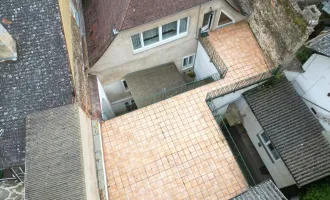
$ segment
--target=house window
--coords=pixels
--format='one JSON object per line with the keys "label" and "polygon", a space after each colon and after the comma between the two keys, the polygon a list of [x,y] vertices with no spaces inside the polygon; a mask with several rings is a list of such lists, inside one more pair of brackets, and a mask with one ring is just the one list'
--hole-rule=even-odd
{"label": "house window", "polygon": [[137,106],[134,100],[129,100],[131,101],[125,102],[126,111],[127,110],[129,112],[137,109]]}
{"label": "house window", "polygon": [[126,91],[129,91],[129,89],[126,81],[124,80],[122,80],[122,82],[123,86]]}
{"label": "house window", "polygon": [[209,12],[205,14],[204,14],[202,26],[202,31],[209,31],[207,30],[211,29],[212,21],[214,13],[214,11],[211,11]]}
{"label": "house window", "polygon": [[134,53],[144,50],[163,44],[182,37],[187,35],[189,21],[188,17],[175,21],[140,33],[136,34],[132,36],[131,37],[133,47]]}
{"label": "house window", "polygon": [[258,133],[259,139],[262,143],[267,152],[270,156],[273,161],[275,161],[279,159],[280,158],[278,153],[272,144],[265,132],[259,134]]}
{"label": "house window", "polygon": [[158,28],[156,28],[143,32],[143,42],[145,46],[147,46],[151,44],[153,44],[159,41],[159,33]]}
{"label": "house window", "polygon": [[176,21],[171,23],[170,23],[162,26],[162,39],[166,39],[177,35],[177,26],[178,22]]}
{"label": "house window", "polygon": [[189,68],[193,67],[195,58],[195,54],[192,55],[188,56],[187,56],[183,58],[182,70],[185,70]]}
{"label": "house window", "polygon": [[218,27],[224,26],[229,24],[234,23],[234,20],[233,20],[227,15],[222,11],[220,14],[219,20],[218,23]]}

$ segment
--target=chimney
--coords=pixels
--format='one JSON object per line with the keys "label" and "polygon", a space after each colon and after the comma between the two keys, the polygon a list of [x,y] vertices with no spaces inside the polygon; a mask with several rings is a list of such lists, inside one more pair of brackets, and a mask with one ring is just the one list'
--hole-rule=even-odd
{"label": "chimney", "polygon": [[7,31],[2,25],[0,22],[0,62],[2,62],[10,60],[14,61],[17,60],[17,56],[16,43],[15,41]]}

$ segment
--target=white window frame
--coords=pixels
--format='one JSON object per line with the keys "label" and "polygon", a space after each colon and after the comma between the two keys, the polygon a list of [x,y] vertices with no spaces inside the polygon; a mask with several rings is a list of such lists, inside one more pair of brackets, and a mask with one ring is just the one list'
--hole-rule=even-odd
{"label": "white window frame", "polygon": [[126,89],[124,82],[125,80],[126,84],[127,84],[126,80],[122,79],[124,80],[121,80],[122,85],[125,91],[127,92],[131,91],[129,89],[127,86],[128,89]]}
{"label": "white window frame", "polygon": [[203,17],[203,21],[204,19],[205,14],[208,14],[206,13],[212,12],[212,16],[213,15],[211,20],[208,21],[208,25],[206,25],[210,27],[204,28],[207,26],[201,27],[201,32],[208,32],[212,29],[213,25],[216,15],[217,11],[215,10],[213,11],[209,11],[209,12],[205,13],[204,13]]}
{"label": "white window frame", "polygon": [[[177,35],[163,40],[162,35],[162,26],[166,24],[164,24],[162,25],[157,27],[159,32],[159,41],[153,44],[146,46],[144,45],[143,36],[143,32],[137,33],[140,37],[141,48],[136,49],[135,50],[133,44],[132,39],[131,37],[136,34],[131,35],[130,39],[133,51],[133,54],[136,54],[147,50],[173,41],[179,39],[188,35],[189,31],[190,17],[183,17],[177,20]],[[186,32],[180,33],[179,32],[180,24],[180,20],[186,18],[187,18],[187,25]],[[170,21],[169,23],[171,23]],[[148,30],[150,30],[149,28]]]}
{"label": "white window frame", "polygon": [[[264,148],[267,152],[267,153],[271,158],[272,161],[275,162],[281,159],[280,158],[280,157],[276,159],[273,154],[271,150],[268,145],[271,144],[272,144],[274,148],[274,145],[270,142],[272,141],[268,140],[267,143],[261,135],[262,134],[265,132],[262,132],[258,134],[258,137]],[[276,148],[275,150],[277,151]]]}
{"label": "white window frame", "polygon": [[[196,54],[193,54],[183,57],[182,62],[182,70],[186,70],[192,68],[193,68],[194,64],[195,64]],[[189,57],[190,57],[193,56],[193,63],[192,64],[187,66],[188,67],[184,67],[184,59],[186,59],[187,57],[189,63]]]}
{"label": "white window frame", "polygon": [[[216,28],[220,28],[228,25],[236,23],[236,21],[229,15],[228,15],[226,11],[222,10],[220,10],[219,15],[216,22],[217,24],[216,23]],[[220,18],[220,17],[222,13],[223,13],[233,21],[225,24],[219,25],[218,26]]]}

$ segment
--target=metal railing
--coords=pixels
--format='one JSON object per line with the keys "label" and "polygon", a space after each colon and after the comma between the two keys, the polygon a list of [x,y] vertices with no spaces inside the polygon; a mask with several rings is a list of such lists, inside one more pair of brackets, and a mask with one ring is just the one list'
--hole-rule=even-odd
{"label": "metal railing", "polygon": [[221,78],[224,78],[228,70],[227,66],[221,58],[217,51],[215,49],[211,42],[209,41],[208,37],[199,37],[199,40],[201,44],[210,58],[210,60],[215,66],[217,70],[220,75]]}
{"label": "metal railing", "polygon": [[232,84],[222,87],[207,94],[206,101],[209,101],[215,98],[220,97],[225,95],[250,86],[267,80],[273,77],[275,77],[274,76],[278,69],[273,69],[268,71],[267,71],[248,78],[246,79],[241,80]]}
{"label": "metal railing", "polygon": [[137,102],[138,108],[139,108],[147,106],[158,102],[186,92],[202,86],[216,81],[221,79],[220,75],[217,73],[210,76],[208,76],[202,79],[193,81],[177,87],[166,90],[154,95],[141,99],[135,99],[136,104]]}
{"label": "metal railing", "polygon": [[[131,110],[116,116],[119,116],[135,110],[141,108],[145,107],[164,100],[172,97],[186,92],[197,88],[208,84],[219,80],[221,79],[221,76],[217,73],[206,77],[205,78],[193,81],[177,87],[172,88],[150,96],[143,98],[139,98],[134,99],[135,102],[137,106],[136,109],[131,109]],[[105,114],[107,113],[103,113],[101,114]]]}

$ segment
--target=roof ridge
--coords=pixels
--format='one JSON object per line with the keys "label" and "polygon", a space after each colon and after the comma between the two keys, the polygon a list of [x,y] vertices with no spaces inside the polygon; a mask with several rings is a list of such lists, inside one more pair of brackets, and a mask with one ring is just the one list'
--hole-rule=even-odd
{"label": "roof ridge", "polygon": [[133,0],[128,0],[127,8],[126,7],[125,13],[122,20],[121,19],[121,23],[118,30],[121,30],[124,22],[127,15],[127,13],[129,9],[128,8],[129,8],[132,1]]}

